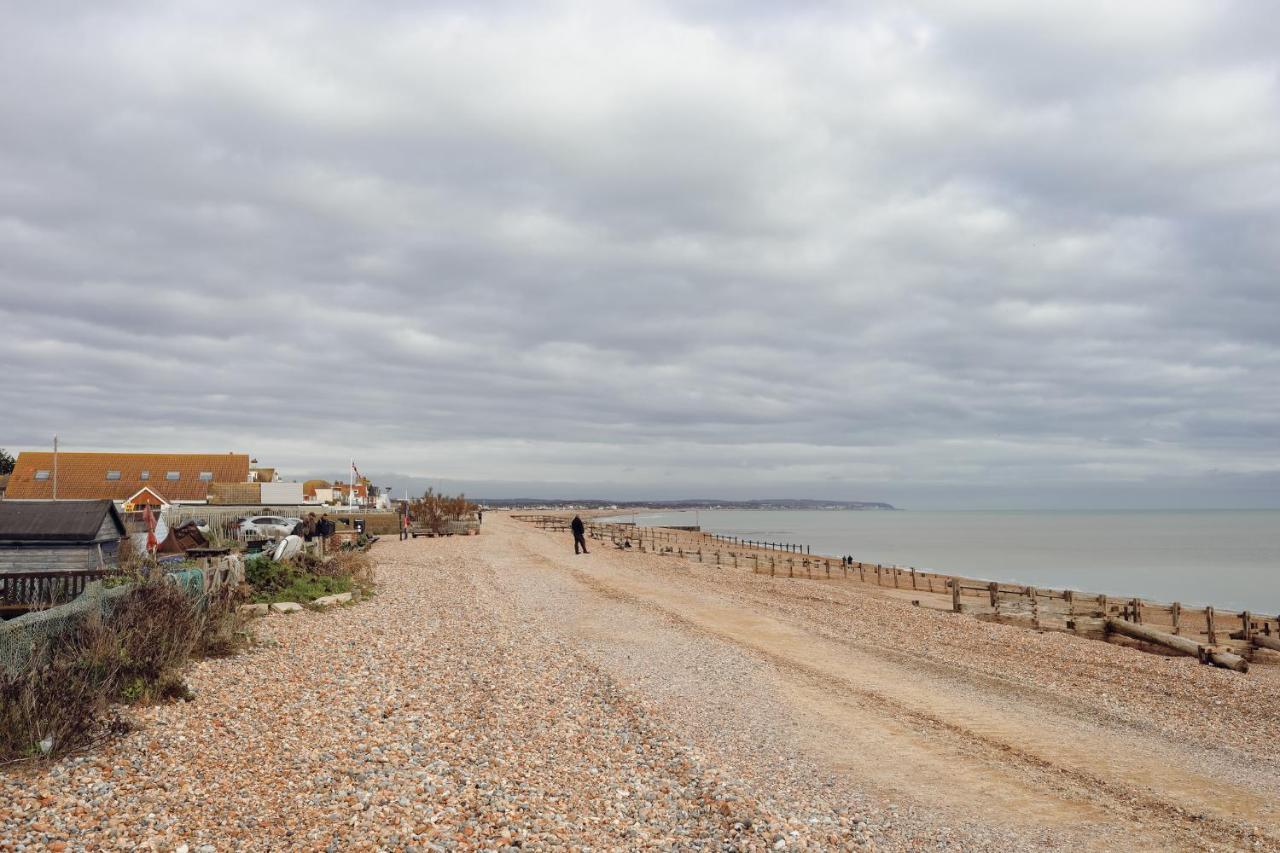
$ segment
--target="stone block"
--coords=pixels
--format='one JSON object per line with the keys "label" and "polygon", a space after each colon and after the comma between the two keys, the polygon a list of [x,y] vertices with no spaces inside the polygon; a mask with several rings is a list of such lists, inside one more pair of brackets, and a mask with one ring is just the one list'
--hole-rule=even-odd
{"label": "stone block", "polygon": [[294,602],[277,602],[270,605],[270,610],[275,613],[286,614],[300,611],[304,609],[302,605]]}
{"label": "stone block", "polygon": [[325,596],[315,599],[311,604],[321,607],[328,607],[351,601],[353,595],[349,592]]}
{"label": "stone block", "polygon": [[253,617],[266,616],[269,611],[269,605],[264,603],[257,603],[253,604],[244,604],[239,607],[239,612],[248,616]]}

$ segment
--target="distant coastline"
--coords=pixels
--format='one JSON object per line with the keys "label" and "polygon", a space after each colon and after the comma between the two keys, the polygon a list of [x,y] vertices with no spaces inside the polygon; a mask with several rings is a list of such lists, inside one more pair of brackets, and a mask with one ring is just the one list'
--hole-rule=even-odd
{"label": "distant coastline", "polygon": [[762,510],[899,511],[893,505],[884,502],[801,499],[762,499],[742,500],[698,499],[659,501],[617,501],[593,499],[577,500],[534,498],[475,499],[483,505],[495,509],[562,509],[573,508],[595,510],[734,510]]}

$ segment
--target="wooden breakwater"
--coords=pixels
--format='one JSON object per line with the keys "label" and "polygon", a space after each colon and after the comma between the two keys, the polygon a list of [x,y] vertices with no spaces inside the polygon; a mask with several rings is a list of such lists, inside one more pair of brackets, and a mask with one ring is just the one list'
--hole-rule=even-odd
{"label": "wooden breakwater", "polygon": [[[585,521],[590,536],[616,545],[730,568],[745,569],[775,578],[852,581],[895,592],[920,604],[923,596],[936,596],[935,606],[987,620],[1029,625],[1036,630],[1062,630],[1093,637],[1121,636],[1171,653],[1192,654],[1204,662],[1240,670],[1248,669],[1231,660],[1237,654],[1247,658],[1260,649],[1280,651],[1280,615],[1151,601],[1146,599],[977,579],[905,567],[811,554],[811,548],[795,543],[768,543],[709,533],[692,534],[677,529]],[[512,515],[547,530],[568,530],[571,517],[552,514]]]}

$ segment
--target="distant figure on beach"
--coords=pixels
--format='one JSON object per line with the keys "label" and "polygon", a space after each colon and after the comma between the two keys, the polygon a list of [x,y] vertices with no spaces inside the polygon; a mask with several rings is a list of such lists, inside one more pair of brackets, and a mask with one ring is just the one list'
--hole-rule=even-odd
{"label": "distant figure on beach", "polygon": [[571,529],[574,539],[575,554],[582,553],[588,553],[585,537],[585,525],[579,516],[575,515],[571,523]]}
{"label": "distant figure on beach", "polygon": [[407,510],[402,515],[402,519],[400,527],[400,540],[402,541],[406,540],[410,537],[409,528],[409,516]]}
{"label": "distant figure on beach", "polygon": [[477,509],[477,523],[482,525],[483,517],[483,509]]}

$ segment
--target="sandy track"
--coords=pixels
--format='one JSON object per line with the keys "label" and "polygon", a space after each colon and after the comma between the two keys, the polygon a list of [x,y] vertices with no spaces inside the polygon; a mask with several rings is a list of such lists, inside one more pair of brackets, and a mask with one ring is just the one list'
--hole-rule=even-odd
{"label": "sandy track", "polygon": [[[762,725],[783,730],[771,763],[784,766],[798,754],[809,762],[806,772],[835,774],[834,788],[865,790],[911,804],[938,823],[1000,829],[1028,846],[1051,844],[1105,848],[1186,849],[1276,847],[1280,838],[1280,779],[1267,749],[1254,750],[1220,735],[1200,746],[1197,728],[1230,729],[1234,711],[1256,741],[1276,743],[1273,682],[1249,682],[1190,663],[1060,635],[1052,636],[919,610],[901,601],[860,601],[861,611],[840,610],[848,588],[832,598],[798,592],[813,581],[764,579],[747,571],[702,568],[674,558],[618,551],[603,543],[588,557],[574,558],[562,534],[545,533],[501,518],[485,544],[519,571],[575,587],[570,596],[597,597],[601,620],[582,619],[565,627],[590,649],[608,629],[636,631],[627,640],[643,654],[671,640],[663,634],[696,633],[716,641],[715,656],[743,656],[770,664],[759,699],[772,707],[767,719],[721,719],[716,727],[746,733],[730,740],[751,742]],[[1127,690],[1054,689],[1017,680],[1023,669],[1040,667],[1055,684],[1074,684],[1117,657],[1127,665]],[[729,687],[708,674],[697,687],[704,694],[665,699],[676,720]],[[1245,687],[1240,707],[1223,699],[1208,708],[1185,708],[1184,681],[1200,682],[1232,699]],[[971,634],[981,651],[959,665],[929,651],[930,645],[955,646],[957,634]],[[647,611],[658,619],[626,623],[618,609]],[[990,653],[993,631],[1007,642],[1005,661]],[[610,670],[625,678],[635,664],[613,659]],[[864,622],[860,630],[832,631],[833,621]],[[688,726],[693,736],[710,737],[715,727]],[[733,749],[723,749],[722,757],[731,764]]]}

